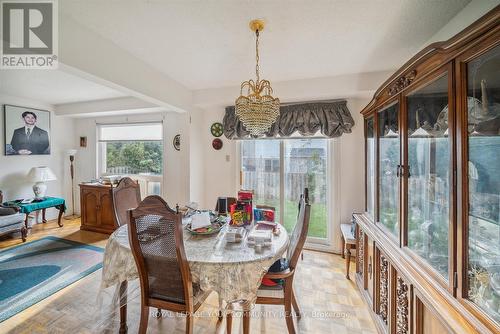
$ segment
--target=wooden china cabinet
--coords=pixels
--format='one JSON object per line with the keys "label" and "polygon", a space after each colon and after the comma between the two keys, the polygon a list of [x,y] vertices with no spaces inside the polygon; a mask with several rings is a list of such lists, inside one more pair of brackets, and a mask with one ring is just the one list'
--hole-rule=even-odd
{"label": "wooden china cabinet", "polygon": [[365,122],[366,213],[354,215],[357,225],[357,249],[356,282],[371,309],[379,331],[383,333],[500,333],[500,6],[448,41],[432,44],[410,60],[379,88],[370,104],[362,112]]}

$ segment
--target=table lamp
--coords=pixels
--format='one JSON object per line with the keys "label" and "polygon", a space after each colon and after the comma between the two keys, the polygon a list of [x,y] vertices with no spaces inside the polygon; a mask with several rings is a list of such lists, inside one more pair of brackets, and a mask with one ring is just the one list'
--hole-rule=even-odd
{"label": "table lamp", "polygon": [[33,167],[30,171],[28,175],[31,181],[36,183],[33,186],[33,191],[35,195],[35,198],[39,199],[44,198],[47,188],[46,181],[52,181],[57,179],[55,175],[49,167],[45,166],[41,166],[39,167]]}

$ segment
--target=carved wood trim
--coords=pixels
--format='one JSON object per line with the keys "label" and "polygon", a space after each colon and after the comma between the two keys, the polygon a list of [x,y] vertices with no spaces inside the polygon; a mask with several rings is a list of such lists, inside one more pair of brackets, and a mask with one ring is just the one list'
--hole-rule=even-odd
{"label": "carved wood trim", "polygon": [[409,289],[407,284],[406,284],[401,276],[397,276],[396,283],[396,334],[405,334],[409,333],[409,321],[408,317],[409,313],[409,300],[408,293]]}
{"label": "carved wood trim", "polygon": [[358,271],[359,274],[363,275],[364,255],[364,233],[362,229],[359,229],[358,252],[357,250]]}
{"label": "carved wood trim", "polygon": [[413,70],[407,74],[402,76],[399,78],[388,88],[389,92],[389,96],[391,96],[395,95],[401,91],[406,88],[413,82],[416,77],[417,71]]}
{"label": "carved wood trim", "polygon": [[[379,249],[385,256],[390,264],[389,269],[390,281],[389,289],[395,289],[389,291],[395,295],[390,299],[395,301],[396,297],[396,279],[392,280],[391,267],[405,275],[407,283],[412,285],[425,307],[432,309],[446,325],[450,328],[450,332],[459,333],[474,333],[489,334],[498,333],[498,330],[490,328],[479,320],[471,311],[455,298],[439,284],[435,284],[432,278],[416,264],[414,259],[404,252],[399,247],[380,227],[375,224],[371,217],[364,214],[353,214],[359,230],[364,230],[364,234],[371,237]],[[395,311],[396,304],[391,302],[389,310],[389,328],[395,318]],[[361,281],[357,281],[358,288],[363,292],[363,286]],[[394,320],[394,330],[396,328]],[[384,329],[379,332],[384,332]]]}
{"label": "carved wood trim", "polygon": [[380,257],[380,276],[379,293],[380,301],[379,312],[380,316],[387,326],[388,320],[388,308],[389,304],[388,295],[388,282],[389,284],[388,275],[388,262],[386,258],[382,254]]}

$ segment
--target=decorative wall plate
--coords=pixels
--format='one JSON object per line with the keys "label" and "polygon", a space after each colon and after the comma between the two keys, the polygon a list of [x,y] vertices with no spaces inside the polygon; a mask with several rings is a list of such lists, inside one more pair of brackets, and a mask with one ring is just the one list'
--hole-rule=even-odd
{"label": "decorative wall plate", "polygon": [[219,150],[223,147],[223,143],[221,139],[217,138],[215,138],[214,140],[213,138],[212,145],[215,150]]}
{"label": "decorative wall plate", "polygon": [[218,137],[222,136],[223,132],[223,127],[222,123],[218,122],[216,122],[212,124],[210,129],[213,136]]}
{"label": "decorative wall plate", "polygon": [[180,134],[178,134],[174,137],[173,142],[173,147],[178,151],[180,151],[180,144],[181,146],[180,138]]}

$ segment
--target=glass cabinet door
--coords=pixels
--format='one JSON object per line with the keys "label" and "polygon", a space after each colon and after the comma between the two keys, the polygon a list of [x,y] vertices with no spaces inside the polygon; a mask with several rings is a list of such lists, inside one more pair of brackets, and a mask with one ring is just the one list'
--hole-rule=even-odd
{"label": "glass cabinet door", "polygon": [[468,199],[469,203],[468,220],[468,298],[500,324],[500,47],[498,46],[467,64],[468,158]]}
{"label": "glass cabinet door", "polygon": [[371,218],[375,217],[375,163],[375,147],[374,124],[374,118],[373,117],[366,119],[366,144],[365,142],[366,150],[366,210],[368,214]]}
{"label": "glass cabinet door", "polygon": [[378,113],[378,139],[379,137],[378,182],[379,222],[383,225],[395,236],[399,239],[399,179],[398,170],[400,163],[400,144],[398,118],[399,104],[397,103],[384,109]]}
{"label": "glass cabinet door", "polygon": [[408,162],[405,173],[408,179],[407,196],[408,206],[407,213],[408,235],[408,247],[414,251],[437,271],[444,279],[448,280],[449,261],[450,183],[452,167],[450,163],[451,139],[449,135],[448,126],[449,111],[448,74],[445,74],[423,87],[412,92],[407,96]]}

